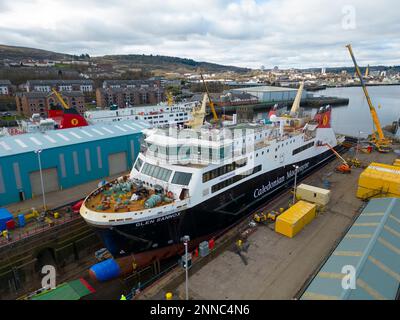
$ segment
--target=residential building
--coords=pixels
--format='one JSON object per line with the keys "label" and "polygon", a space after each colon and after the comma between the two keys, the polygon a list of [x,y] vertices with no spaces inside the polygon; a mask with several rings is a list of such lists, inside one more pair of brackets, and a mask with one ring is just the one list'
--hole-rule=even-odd
{"label": "residential building", "polygon": [[[24,92],[22,93],[17,93],[16,98],[17,112],[21,115],[29,117],[36,113],[40,114],[42,117],[46,117],[49,109],[52,105],[56,105],[60,104],[56,97],[54,93],[48,92]],[[86,110],[84,94],[80,91],[67,91],[65,92],[60,92],[63,98],[69,108],[75,108],[82,116]]]}
{"label": "residential building", "polygon": [[159,87],[142,87],[138,88],[97,88],[96,93],[97,106],[102,108],[106,108],[116,104],[119,108],[123,108],[129,106],[145,105],[152,104],[157,104],[165,100],[165,92],[163,88]]}
{"label": "residential building", "polygon": [[159,80],[105,80],[103,83],[103,89],[110,88],[156,88],[161,86],[161,81]]}
{"label": "residential building", "polygon": [[9,80],[0,80],[0,95],[10,95],[11,93],[12,84],[11,83]]}
{"label": "residential building", "polygon": [[28,80],[26,84],[26,88],[27,92],[32,92],[36,91],[43,92],[50,92],[52,88],[56,88],[59,91],[71,91],[94,92],[94,82],[91,80]]}

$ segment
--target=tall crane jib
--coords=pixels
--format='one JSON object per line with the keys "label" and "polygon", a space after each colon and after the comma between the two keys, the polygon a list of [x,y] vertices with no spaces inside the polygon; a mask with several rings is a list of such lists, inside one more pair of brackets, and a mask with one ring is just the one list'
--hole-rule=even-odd
{"label": "tall crane jib", "polygon": [[59,93],[55,88],[53,88],[51,89],[54,94],[55,95],[57,99],[61,104],[64,109],[69,109],[69,107],[65,102],[61,95]]}
{"label": "tall crane jib", "polygon": [[207,95],[209,102],[210,108],[213,115],[213,119],[214,121],[218,121],[219,120],[216,112],[214,104],[211,98],[210,93],[208,89],[207,85],[205,81],[202,73],[200,71],[200,76],[206,90]]}
{"label": "tall crane jib", "polygon": [[[370,111],[370,112],[376,131],[374,130],[372,133],[372,142],[375,146],[379,152],[389,152],[391,149],[391,140],[387,139],[384,135],[376,110],[372,103],[362,75],[360,70],[357,64],[352,48],[350,44],[346,45],[349,52],[355,67],[356,73],[360,80],[361,85],[365,95]],[[378,134],[378,137],[375,135]]]}

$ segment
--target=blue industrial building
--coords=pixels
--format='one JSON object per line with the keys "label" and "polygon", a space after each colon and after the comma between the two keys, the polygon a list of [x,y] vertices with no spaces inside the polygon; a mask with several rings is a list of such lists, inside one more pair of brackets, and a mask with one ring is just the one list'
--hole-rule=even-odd
{"label": "blue industrial building", "polygon": [[[308,285],[300,299],[345,300],[394,300],[399,298],[400,288],[400,198],[382,198],[371,200],[316,275]],[[349,276],[354,276],[352,282]],[[350,272],[352,267],[354,272]]]}
{"label": "blue industrial building", "polygon": [[140,139],[142,135],[142,130],[149,127],[148,122],[138,121],[122,121],[117,123],[101,124],[62,130],[52,130],[41,133],[24,134],[0,138],[0,206],[42,195],[40,172],[41,165],[45,192],[57,191],[84,183],[130,170],[140,150]]}

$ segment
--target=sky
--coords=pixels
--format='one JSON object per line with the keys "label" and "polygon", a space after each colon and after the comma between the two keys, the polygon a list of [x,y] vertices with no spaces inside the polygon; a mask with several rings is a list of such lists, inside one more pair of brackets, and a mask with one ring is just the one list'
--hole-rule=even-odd
{"label": "sky", "polygon": [[351,43],[359,65],[400,65],[400,13],[397,0],[252,0],[108,0],[0,0],[0,44],[24,46],[74,54],[88,53],[92,56],[111,54],[146,54],[174,56],[228,65],[253,68],[267,67],[296,68],[346,66],[352,66],[345,44]]}

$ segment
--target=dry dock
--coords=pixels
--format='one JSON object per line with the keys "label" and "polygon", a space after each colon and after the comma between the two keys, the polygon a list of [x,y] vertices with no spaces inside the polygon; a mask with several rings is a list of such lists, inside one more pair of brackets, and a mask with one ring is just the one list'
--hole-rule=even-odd
{"label": "dry dock", "polygon": [[[358,178],[363,169],[354,167],[351,174],[347,175],[334,172],[334,168],[341,162],[335,160],[303,180],[305,183],[324,188],[324,182],[329,181],[332,192],[330,202],[324,211],[292,240],[274,232],[272,225],[258,225],[255,232],[249,236],[248,240],[250,245],[248,251],[244,255],[247,260],[247,266],[234,249],[234,242],[237,238],[237,227],[217,241],[217,249],[209,256],[195,261],[190,271],[189,294],[191,299],[294,299],[305,283],[318,269],[321,264],[331,252],[358,215],[364,203],[355,197]],[[141,293],[137,299],[163,299],[165,293],[171,291],[177,299],[185,297],[184,269],[178,267]],[[395,153],[385,154],[374,152],[370,154],[359,154],[358,158],[366,165],[373,161],[387,163],[392,163],[396,157]],[[279,209],[279,207],[286,207],[292,196],[289,190],[266,205],[266,209]]]}

